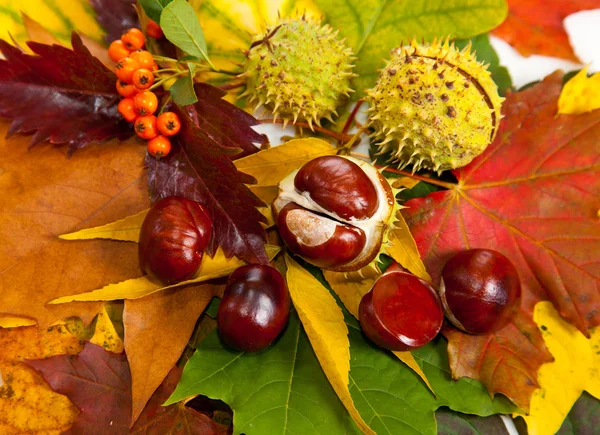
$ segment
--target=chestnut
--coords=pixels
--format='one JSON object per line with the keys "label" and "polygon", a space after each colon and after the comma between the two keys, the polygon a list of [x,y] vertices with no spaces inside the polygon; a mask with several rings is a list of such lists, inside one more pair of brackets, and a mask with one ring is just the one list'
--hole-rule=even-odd
{"label": "chestnut", "polygon": [[331,268],[348,263],[359,255],[365,246],[366,240],[364,232],[358,228],[338,222],[334,220],[303,208],[292,202],[287,204],[279,213],[277,221],[280,236],[290,249],[318,267]]}
{"label": "chestnut", "polygon": [[312,200],[326,210],[333,211],[341,218],[347,220],[355,219],[360,220],[372,217],[378,209],[378,196],[375,186],[359,165],[350,160],[337,156],[322,156],[314,159],[304,165],[297,173],[294,179],[295,188],[302,193],[309,193]]}
{"label": "chestnut", "polygon": [[436,336],[442,327],[444,316],[441,302],[437,293],[429,283],[409,273],[395,270],[386,273],[377,279],[372,288],[361,300],[359,307],[359,317],[362,330],[369,339],[379,346],[394,351],[409,351],[424,346]]}
{"label": "chestnut", "polygon": [[201,264],[203,252],[208,245],[212,232],[212,222],[202,206],[196,202],[182,197],[171,196],[160,200],[154,204],[145,217],[140,232],[138,254],[141,269],[151,277],[168,285],[183,281],[192,277]]}
{"label": "chestnut", "polygon": [[440,287],[440,294],[446,315],[452,324],[458,328],[470,334],[488,334],[503,328],[512,318],[518,310],[520,305],[521,288],[517,270],[507,257],[496,251],[485,249],[472,249],[455,254],[445,265],[442,271]]}
{"label": "chestnut", "polygon": [[217,314],[217,324],[220,336],[224,343],[233,348],[241,351],[250,352],[258,351],[270,345],[282,331],[286,325],[289,317],[290,303],[290,295],[284,279],[280,272],[273,267],[257,264],[249,264],[236,269],[228,278],[224,292]]}

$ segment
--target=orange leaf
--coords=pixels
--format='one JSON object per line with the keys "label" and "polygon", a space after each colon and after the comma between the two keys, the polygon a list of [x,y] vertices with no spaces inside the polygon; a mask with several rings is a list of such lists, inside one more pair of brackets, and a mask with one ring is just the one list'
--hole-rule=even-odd
{"label": "orange leaf", "polygon": [[563,26],[563,19],[569,15],[579,11],[600,8],[600,0],[508,0],[509,8],[507,20],[492,32],[497,36],[503,39],[514,47],[523,55],[537,54],[562,58],[578,62],[579,61],[571,48],[568,37]]}

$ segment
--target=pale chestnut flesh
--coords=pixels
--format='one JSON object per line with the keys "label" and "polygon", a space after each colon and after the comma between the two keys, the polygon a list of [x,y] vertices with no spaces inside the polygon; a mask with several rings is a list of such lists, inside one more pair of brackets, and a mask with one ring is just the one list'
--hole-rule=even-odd
{"label": "pale chestnut flesh", "polygon": [[423,346],[433,339],[439,332],[443,323],[444,316],[441,302],[435,290],[425,281],[407,272],[391,271],[378,278],[373,287],[362,299],[359,306],[359,317],[362,330],[369,339],[379,346],[394,351],[409,351]]}
{"label": "pale chestnut flesh", "polygon": [[252,352],[258,351],[270,345],[282,331],[288,322],[290,306],[290,296],[283,276],[273,267],[256,264],[251,264],[236,269],[229,277],[217,314],[217,322],[220,336],[224,343],[230,347],[241,351]]}
{"label": "pale chestnut flesh", "polygon": [[212,221],[199,203],[180,197],[167,197],[155,203],[149,211],[144,220],[140,231],[138,252],[141,269],[152,278],[166,284],[172,284],[189,279],[199,267],[202,260],[203,252],[208,245],[212,232]]}
{"label": "pale chestnut flesh", "polygon": [[447,317],[455,326],[464,331],[473,334],[486,334],[494,332],[502,328],[508,324],[520,307],[521,288],[518,274],[516,268],[505,256],[498,252],[486,249],[473,249],[458,253],[447,262],[442,271],[442,278],[440,288],[440,294]]}

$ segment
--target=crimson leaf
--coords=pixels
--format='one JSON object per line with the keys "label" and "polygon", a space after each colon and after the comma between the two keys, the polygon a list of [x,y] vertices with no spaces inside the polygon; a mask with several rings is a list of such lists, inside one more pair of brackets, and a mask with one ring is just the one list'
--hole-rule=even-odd
{"label": "crimson leaf", "polygon": [[89,0],[90,4],[95,11],[97,20],[107,33],[104,39],[109,43],[121,37],[122,33],[131,28],[141,28],[135,7],[135,0]]}
{"label": "crimson leaf", "polygon": [[[228,104],[220,99],[222,91],[205,84],[196,85],[199,103],[182,109],[174,106],[182,121],[182,128],[173,144],[173,149],[167,157],[160,160],[147,156],[146,161],[150,196],[153,201],[169,196],[182,196],[199,202],[207,209],[213,221],[213,236],[207,252],[213,256],[218,246],[222,247],[227,257],[234,255],[249,262],[268,263],[264,246],[267,234],[259,222],[265,222],[265,217],[255,208],[264,204],[244,185],[255,182],[254,178],[238,171],[228,156],[231,152],[244,147],[243,142],[253,146],[250,141],[255,137],[262,138],[249,127],[256,120],[233,106],[219,112],[219,108]],[[224,122],[220,115],[229,122]]]}
{"label": "crimson leaf", "polygon": [[28,41],[28,45],[35,55],[30,55],[0,39],[0,49],[6,60],[0,60],[0,116],[13,120],[6,136],[9,137],[16,133],[33,134],[30,147],[47,140],[54,144],[69,144],[69,154],[91,142],[101,142],[114,137],[125,139],[132,134],[131,127],[122,118],[117,109],[119,96],[115,88],[116,76],[88,51],[77,34],[72,33],[72,49],[57,45],[47,45]]}

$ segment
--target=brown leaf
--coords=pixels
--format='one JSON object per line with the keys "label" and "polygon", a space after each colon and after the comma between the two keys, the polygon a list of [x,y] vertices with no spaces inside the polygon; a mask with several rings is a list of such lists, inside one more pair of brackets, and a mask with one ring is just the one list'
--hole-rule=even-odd
{"label": "brown leaf", "polygon": [[56,39],[52,33],[43,26],[34,20],[24,13],[22,13],[23,24],[28,35],[29,36],[29,40],[49,45],[56,44],[60,44],[60,42]]}
{"label": "brown leaf", "polygon": [[[101,303],[82,303],[57,306],[45,306],[46,302],[57,297],[83,292],[139,275],[136,244],[105,241],[62,241],[57,238],[59,234],[116,220],[149,207],[142,167],[143,148],[132,142],[117,146],[93,145],[69,159],[65,158],[66,150],[42,144],[30,152],[26,151],[27,138],[18,137],[10,140],[0,140],[0,188],[3,193],[0,209],[2,216],[0,223],[0,291],[1,296],[0,313],[26,316],[37,320],[41,328],[45,328],[57,320],[72,316],[80,317],[87,324],[99,310]],[[0,123],[0,137],[7,131],[7,124]]]}
{"label": "brown leaf", "polygon": [[124,314],[125,336],[125,349],[130,361],[132,377],[132,422],[137,419],[149,399],[180,357],[190,337],[199,317],[213,297],[222,294],[223,286],[204,284],[172,289],[157,293],[144,298],[126,301]]}

